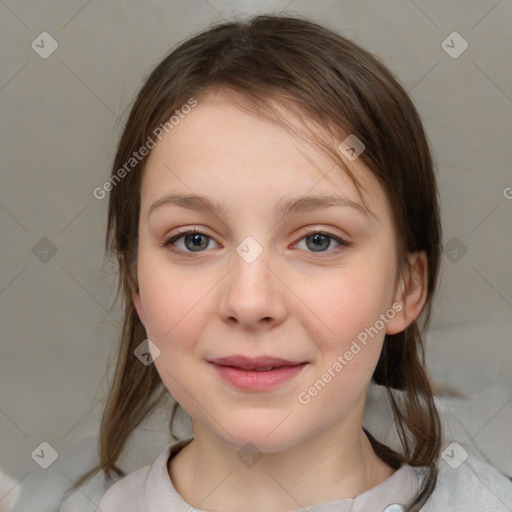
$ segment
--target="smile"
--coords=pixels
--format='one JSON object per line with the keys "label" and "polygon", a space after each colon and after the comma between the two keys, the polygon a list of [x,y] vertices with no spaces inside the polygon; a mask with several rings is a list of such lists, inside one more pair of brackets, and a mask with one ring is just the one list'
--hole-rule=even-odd
{"label": "smile", "polygon": [[232,356],[232,357],[216,359],[209,362],[214,368],[219,376],[230,385],[238,389],[249,391],[261,391],[270,390],[290,380],[298,375],[308,363],[306,362],[295,362],[272,357],[249,358],[241,356]]}

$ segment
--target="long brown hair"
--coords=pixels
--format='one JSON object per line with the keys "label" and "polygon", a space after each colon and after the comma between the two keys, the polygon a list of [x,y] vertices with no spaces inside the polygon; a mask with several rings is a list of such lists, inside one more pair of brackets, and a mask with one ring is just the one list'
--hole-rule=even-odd
{"label": "long brown hair", "polygon": [[[422,333],[429,323],[432,300],[438,278],[441,232],[437,189],[431,152],[420,118],[412,102],[393,74],[369,52],[327,28],[300,17],[264,15],[215,25],[188,39],[167,55],[150,74],[136,97],[119,143],[112,169],[106,240],[106,251],[117,259],[120,271],[118,291],[123,290],[124,320],[116,369],[102,421],[99,442],[99,464],[81,478],[73,489],[101,470],[110,479],[112,472],[123,477],[125,473],[117,464],[130,435],[148,414],[160,405],[168,394],[154,365],[145,366],[133,355],[136,347],[147,337],[131,299],[131,290],[138,290],[136,271],[141,180],[147,156],[134,163],[132,154],[155,139],[159,127],[166,124],[174,113],[193,98],[200,103],[201,97],[216,88],[248,100],[254,111],[285,125],[270,101],[275,100],[299,118],[304,116],[316,122],[341,142],[343,134],[356,134],[366,148],[359,157],[374,174],[384,189],[392,210],[397,236],[397,260],[399,272],[406,271],[408,251],[425,251],[428,258],[427,302],[419,319],[398,334],[386,336],[380,358],[372,378],[375,383],[386,386],[403,450],[400,454],[381,443],[365,430],[377,455],[396,469],[403,463],[426,467],[423,486],[405,510],[418,511],[435,488],[442,439],[441,426],[425,367]],[[360,191],[357,181],[346,167],[337,148],[310,133],[313,139],[347,172]],[[175,410],[174,406],[170,420],[171,433]]]}

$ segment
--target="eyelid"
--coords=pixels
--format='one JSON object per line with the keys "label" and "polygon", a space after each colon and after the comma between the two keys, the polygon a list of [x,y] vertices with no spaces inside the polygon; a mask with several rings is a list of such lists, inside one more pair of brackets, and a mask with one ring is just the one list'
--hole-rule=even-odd
{"label": "eyelid", "polygon": [[193,251],[185,251],[175,248],[172,244],[179,239],[184,237],[190,234],[200,234],[204,235],[211,240],[215,241],[213,237],[207,234],[205,229],[194,227],[195,228],[185,228],[176,232],[169,236],[165,238],[161,245],[163,247],[169,249],[173,252],[181,255],[188,256],[193,256],[198,253],[207,252],[205,251],[197,251],[197,253]]}
{"label": "eyelid", "polygon": [[[327,257],[338,253],[345,248],[352,246],[352,243],[348,241],[344,238],[329,231],[319,228],[305,228],[300,231],[298,240],[290,245],[293,247],[307,237],[316,234],[320,234],[328,237],[334,240],[339,244],[338,248],[332,250],[315,252],[316,251],[308,251],[312,256],[319,257]],[[177,240],[190,234],[201,234],[214,241],[217,243],[213,237],[209,235],[204,231],[195,227],[193,228],[185,228],[172,234],[171,236],[165,238],[162,244],[162,247],[168,248],[172,251],[186,256],[193,256],[196,254],[204,253],[208,251],[185,251],[175,248],[172,244],[177,241]]]}
{"label": "eyelid", "polygon": [[316,234],[320,234],[328,237],[336,241],[340,245],[337,248],[325,251],[321,251],[317,252],[313,251],[307,251],[311,258],[319,258],[336,256],[345,249],[352,246],[352,243],[347,240],[343,237],[335,234],[330,231],[324,229],[318,228],[306,228],[300,231],[299,240],[292,245],[295,246],[305,238],[312,235]]}
{"label": "eyelid", "polygon": [[322,234],[330,237],[334,239],[340,240],[348,245],[350,242],[347,240],[348,236],[345,239],[345,235],[335,233],[329,230],[329,228],[324,228],[308,227],[300,230],[299,235],[301,239],[307,236],[315,234]]}

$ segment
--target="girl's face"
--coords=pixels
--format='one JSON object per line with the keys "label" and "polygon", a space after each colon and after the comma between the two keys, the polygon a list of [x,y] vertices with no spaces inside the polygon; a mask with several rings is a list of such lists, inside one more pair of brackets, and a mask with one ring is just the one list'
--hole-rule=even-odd
{"label": "girl's face", "polygon": [[366,390],[380,355],[385,332],[394,333],[405,328],[395,294],[395,235],[390,210],[382,188],[360,159],[346,161],[365,190],[366,201],[372,213],[366,212],[350,179],[322,153],[303,144],[274,122],[243,112],[218,93],[208,95],[166,135],[149,155],[142,182],[138,254],[139,293],[132,296],[149,338],[160,352],[154,363],[166,387],[190,415],[195,423],[231,445],[239,447],[250,441],[262,451],[284,450],[316,435],[328,428],[350,424],[360,430]]}

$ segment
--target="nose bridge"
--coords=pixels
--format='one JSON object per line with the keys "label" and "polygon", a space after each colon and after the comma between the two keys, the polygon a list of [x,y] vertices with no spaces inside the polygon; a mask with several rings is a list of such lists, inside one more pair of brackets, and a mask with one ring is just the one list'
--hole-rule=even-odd
{"label": "nose bridge", "polygon": [[252,237],[247,237],[237,246],[232,258],[232,269],[225,280],[219,313],[224,320],[235,321],[246,327],[255,327],[261,323],[268,325],[271,319],[273,324],[282,322],[285,314],[285,307],[281,288],[277,279],[269,268],[272,264],[269,250],[265,249]]}

